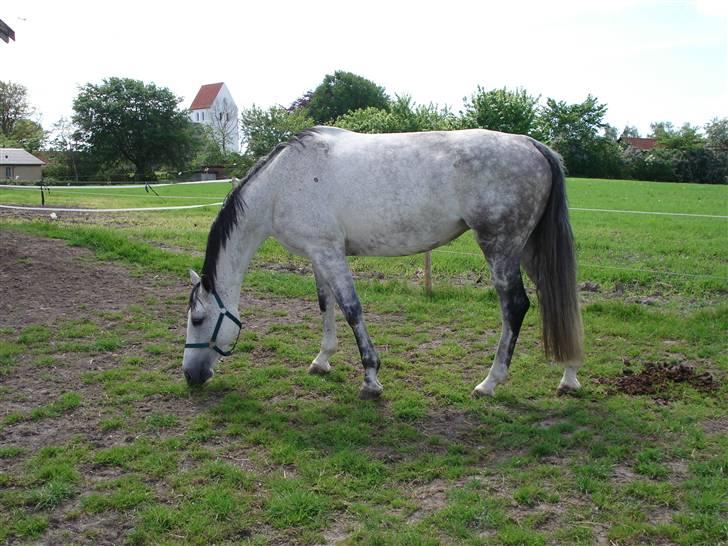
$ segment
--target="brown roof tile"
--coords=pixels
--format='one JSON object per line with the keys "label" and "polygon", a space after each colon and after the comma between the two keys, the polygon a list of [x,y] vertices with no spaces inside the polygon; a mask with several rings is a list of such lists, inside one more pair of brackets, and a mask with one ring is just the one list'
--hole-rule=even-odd
{"label": "brown roof tile", "polygon": [[202,85],[194,99],[190,107],[191,110],[204,109],[209,108],[213,103],[224,83],[220,82],[218,83]]}
{"label": "brown roof tile", "polygon": [[633,137],[624,137],[624,140],[631,146],[637,149],[642,150],[650,150],[658,146],[657,139],[653,138]]}

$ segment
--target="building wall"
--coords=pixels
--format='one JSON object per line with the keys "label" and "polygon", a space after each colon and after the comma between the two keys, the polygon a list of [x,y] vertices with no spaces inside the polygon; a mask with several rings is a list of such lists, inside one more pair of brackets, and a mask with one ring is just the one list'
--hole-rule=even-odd
{"label": "building wall", "polygon": [[[226,140],[227,151],[240,152],[239,125],[238,118],[239,114],[238,109],[227,87],[223,84],[211,108],[205,109],[190,110],[189,118],[192,122],[199,123],[203,123],[214,129],[220,125],[215,125],[213,118],[214,114],[225,110],[224,105],[226,100],[230,111],[230,116],[234,119],[231,123],[228,129],[228,136]],[[213,130],[213,133],[220,142],[219,130]]]}
{"label": "building wall", "polygon": [[[5,180],[41,181],[42,177],[42,170],[40,165],[26,166],[28,165],[0,165],[0,179]],[[7,176],[7,167],[10,167],[10,177]]]}

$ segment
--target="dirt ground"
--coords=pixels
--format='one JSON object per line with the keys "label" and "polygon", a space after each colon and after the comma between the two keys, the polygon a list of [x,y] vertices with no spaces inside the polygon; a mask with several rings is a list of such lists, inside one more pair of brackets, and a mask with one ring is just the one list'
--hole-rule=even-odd
{"label": "dirt ground", "polygon": [[[88,249],[72,247],[62,241],[31,236],[14,231],[0,231],[0,332],[14,340],[30,325],[44,325],[52,329],[69,320],[89,319],[104,331],[113,331],[115,324],[109,313],[125,315],[131,306],[143,306],[145,312],[167,323],[178,335],[180,364],[161,371],[181,380],[181,358],[185,332],[186,297],[190,288],[185,282],[158,275],[138,277],[129,269],[115,263],[99,261]],[[83,381],[88,372],[113,369],[129,355],[138,354],[141,345],[150,341],[125,339],[119,349],[102,352],[92,357],[78,352],[52,351],[53,365],[41,367],[34,363],[30,354],[18,354],[9,373],[0,376],[0,423],[13,414],[27,414],[35,408],[51,403],[65,392],[72,391],[81,395],[83,403],[72,412],[49,419],[25,420],[0,428],[0,444],[20,447],[30,454],[45,446],[65,443],[77,438],[98,449],[133,442],[135,438],[122,430],[105,430],[99,426],[105,395],[103,388],[99,383]],[[67,543],[69,535],[76,537],[70,542],[87,543],[81,536],[95,536],[95,543],[120,544],[129,530],[129,519],[113,512],[69,518],[60,515],[78,510],[77,499],[68,506],[62,506],[58,516],[49,522],[49,529],[39,543],[52,544]],[[245,327],[249,330],[266,331],[273,322],[318,320],[318,308],[314,301],[269,299],[242,293],[241,308],[254,309],[263,307],[270,312]],[[156,412],[174,413],[184,423],[206,408],[178,397],[157,395],[131,404],[130,411],[140,417]],[[87,465],[83,470],[86,487],[100,480],[112,478],[108,473],[121,472]],[[24,473],[4,459],[0,459],[0,472]]]}

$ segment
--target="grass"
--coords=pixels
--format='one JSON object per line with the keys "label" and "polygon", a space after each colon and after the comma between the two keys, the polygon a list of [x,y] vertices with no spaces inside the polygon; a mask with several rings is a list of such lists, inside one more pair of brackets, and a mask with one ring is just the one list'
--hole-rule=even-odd
{"label": "grass", "polygon": [[[728,460],[725,334],[728,324],[725,219],[636,216],[573,211],[572,216],[580,258],[580,281],[600,285],[597,292],[582,292],[588,363],[580,375],[585,390],[575,397],[555,397],[560,370],[545,363],[538,342],[537,312],[527,314],[510,376],[492,400],[471,400],[469,390],[485,376],[499,336],[500,311],[483,260],[469,235],[453,243],[434,257],[435,294],[425,298],[418,283],[421,258],[351,260],[372,335],[382,357],[383,401],[365,404],[355,397],[361,374],[357,351],[345,322],[338,318],[340,346],[329,377],[310,376],[305,371],[321,340],[312,276],[273,270],[270,265],[307,265],[271,241],[265,243],[246,279],[244,290],[254,304],[242,311],[246,326],[235,354],[219,365],[213,381],[203,389],[188,390],[178,371],[185,296],[158,291],[116,313],[90,307],[78,318],[0,329],[0,374],[78,370],[72,392],[65,391],[51,373],[46,381],[56,394],[28,401],[10,385],[0,391],[0,401],[9,402],[0,427],[14,440],[0,447],[0,542],[54,541],[67,520],[120,522],[127,543],[265,543],[316,544],[339,538],[347,544],[544,544],[641,543],[714,544],[728,541]],[[136,273],[185,279],[187,266],[199,267],[212,210],[127,217],[110,225],[2,218],[1,227],[57,238],[92,250],[98,259],[119,261]],[[569,180],[572,207],[653,210],[725,215],[726,187],[608,181]],[[621,375],[624,359],[638,367],[647,362],[689,362],[721,383],[713,393],[682,384],[669,385],[659,398],[614,393],[597,380]],[[28,444],[21,432],[42,427],[74,430],[75,437],[43,446]],[[99,206],[101,196],[74,196],[76,205]],[[92,358],[110,363],[97,369],[84,365]],[[120,204],[154,197],[105,200]],[[81,433],[69,424],[88,423]]]}

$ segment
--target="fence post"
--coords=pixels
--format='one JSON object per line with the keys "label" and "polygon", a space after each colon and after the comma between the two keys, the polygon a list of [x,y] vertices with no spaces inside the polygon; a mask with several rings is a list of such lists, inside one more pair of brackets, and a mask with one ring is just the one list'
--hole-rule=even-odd
{"label": "fence post", "polygon": [[432,251],[426,251],[424,258],[425,289],[426,293],[430,297],[432,294]]}

